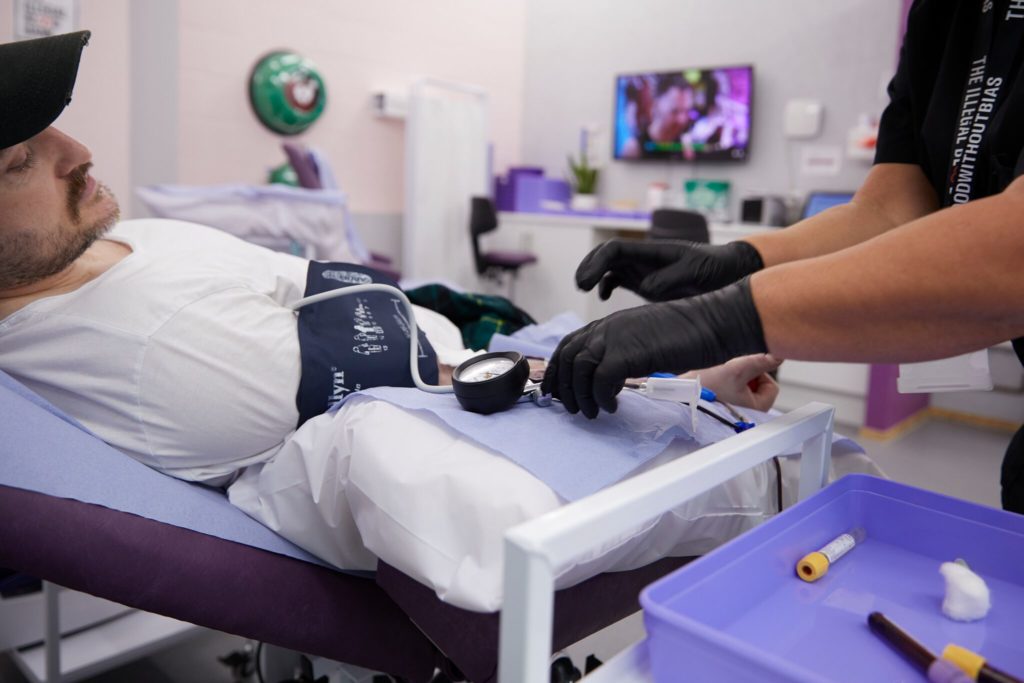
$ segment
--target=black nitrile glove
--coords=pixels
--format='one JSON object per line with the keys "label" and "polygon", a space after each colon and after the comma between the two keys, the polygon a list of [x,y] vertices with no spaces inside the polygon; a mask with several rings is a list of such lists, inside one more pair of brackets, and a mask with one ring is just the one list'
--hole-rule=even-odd
{"label": "black nitrile glove", "polygon": [[592,250],[581,262],[576,272],[576,282],[579,288],[589,291],[597,284],[600,298],[606,301],[616,287],[622,286],[651,301],[667,301],[691,296],[719,289],[763,268],[762,258],[754,246],[742,241],[713,245],[682,241],[642,241],[613,239]]}
{"label": "black nitrile glove", "polygon": [[617,406],[616,397],[627,379],[645,377],[655,372],[670,372],[678,374],[691,370],[716,366],[736,356],[767,352],[760,319],[751,294],[749,277],[725,288],[685,300],[650,304],[614,313],[566,336],[560,343],[549,363],[541,390],[561,400],[570,413],[582,412],[587,418],[596,418],[599,408],[614,413]]}

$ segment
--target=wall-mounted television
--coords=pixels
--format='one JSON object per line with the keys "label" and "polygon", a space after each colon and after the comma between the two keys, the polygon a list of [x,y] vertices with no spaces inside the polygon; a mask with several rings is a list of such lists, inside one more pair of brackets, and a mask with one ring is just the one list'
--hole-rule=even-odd
{"label": "wall-mounted television", "polygon": [[638,73],[617,76],[614,130],[614,158],[626,160],[745,161],[749,153],[753,83],[753,66],[741,66],[685,69],[675,71]]}

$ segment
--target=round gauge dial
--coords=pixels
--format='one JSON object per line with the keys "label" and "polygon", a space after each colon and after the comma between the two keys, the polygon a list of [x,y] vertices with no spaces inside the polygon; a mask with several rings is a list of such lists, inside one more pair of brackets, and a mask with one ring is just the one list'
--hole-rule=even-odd
{"label": "round gauge dial", "polygon": [[468,359],[457,367],[453,373],[452,382],[455,396],[461,406],[469,411],[485,415],[509,409],[523,396],[529,373],[529,366],[524,356],[517,352],[492,352]]}
{"label": "round gauge dial", "polygon": [[490,380],[505,374],[514,368],[515,362],[509,358],[486,358],[465,367],[459,372],[457,377],[461,382],[472,383],[476,383]]}

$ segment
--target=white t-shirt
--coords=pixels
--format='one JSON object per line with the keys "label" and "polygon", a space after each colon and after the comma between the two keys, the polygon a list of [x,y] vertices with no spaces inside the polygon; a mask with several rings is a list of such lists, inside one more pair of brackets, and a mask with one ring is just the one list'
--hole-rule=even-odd
{"label": "white t-shirt", "polygon": [[[299,416],[295,402],[301,371],[296,316],[287,306],[304,295],[307,260],[266,249],[205,226],[172,220],[145,219],[121,222],[109,237],[127,244],[133,252],[97,278],[70,293],[39,299],[0,321],[0,367],[74,417],[108,443],[148,465],[182,479],[224,485],[239,468],[270,459],[295,428]],[[460,359],[461,341],[456,328],[439,314],[417,307],[416,318],[446,363]]]}

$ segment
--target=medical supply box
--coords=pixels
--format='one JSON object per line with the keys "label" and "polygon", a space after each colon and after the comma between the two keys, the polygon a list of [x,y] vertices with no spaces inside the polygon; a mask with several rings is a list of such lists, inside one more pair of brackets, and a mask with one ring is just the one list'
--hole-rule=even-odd
{"label": "medical supply box", "polygon": [[[728,681],[732,683],[912,681],[925,680],[919,671],[868,629],[867,614],[878,610],[935,653],[951,642],[982,654],[995,666],[1014,675],[1024,675],[1024,517],[865,475],[848,475],[760,526],[646,588],[641,595],[652,673],[656,683]],[[961,557],[990,586],[992,607],[986,618],[973,622],[954,622],[941,613],[945,585],[938,566]],[[851,529],[863,529],[866,537],[816,582],[799,580],[794,570],[800,558]]]}
{"label": "medical supply box", "polygon": [[567,210],[572,192],[566,180],[546,177],[542,168],[534,167],[511,168],[506,176],[495,177],[494,188],[495,206],[500,211],[538,212],[546,210]]}

